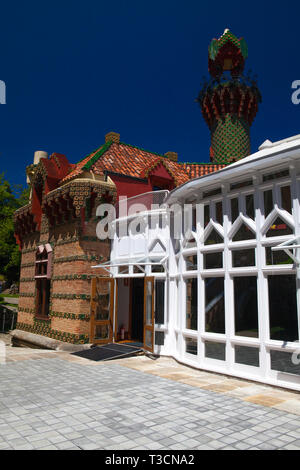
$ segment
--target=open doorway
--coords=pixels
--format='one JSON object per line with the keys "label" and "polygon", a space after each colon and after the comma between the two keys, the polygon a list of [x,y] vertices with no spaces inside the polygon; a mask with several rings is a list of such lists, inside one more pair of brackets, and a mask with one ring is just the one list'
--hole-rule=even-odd
{"label": "open doorway", "polygon": [[92,278],[91,303],[90,342],[97,344],[106,344],[112,342],[129,341],[138,343],[138,344],[152,353],[154,349],[154,318],[155,294],[154,290],[155,282],[154,277],[130,278],[123,278],[115,279],[106,277]]}
{"label": "open doorway", "polygon": [[144,278],[119,278],[117,282],[118,283],[117,298],[117,309],[115,335],[117,341],[130,340],[139,343],[143,343],[144,339],[143,337],[144,317]]}

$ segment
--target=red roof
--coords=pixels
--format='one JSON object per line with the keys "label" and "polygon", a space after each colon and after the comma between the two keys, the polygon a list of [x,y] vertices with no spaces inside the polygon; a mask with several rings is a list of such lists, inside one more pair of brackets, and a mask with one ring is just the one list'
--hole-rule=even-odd
{"label": "red roof", "polygon": [[76,164],[69,174],[63,178],[62,182],[68,181],[78,176],[85,171],[91,170],[96,174],[103,175],[107,172],[115,173],[136,178],[145,179],[157,165],[164,165],[169,174],[173,177],[175,186],[180,185],[191,179],[196,178],[223,168],[226,165],[206,163],[184,163],[176,162],[163,155],[158,154],[123,143],[114,143],[110,142],[103,145]]}

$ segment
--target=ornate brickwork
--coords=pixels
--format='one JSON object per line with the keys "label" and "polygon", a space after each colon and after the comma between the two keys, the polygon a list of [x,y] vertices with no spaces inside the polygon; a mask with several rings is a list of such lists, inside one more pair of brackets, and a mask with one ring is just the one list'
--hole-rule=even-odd
{"label": "ornate brickwork", "polygon": [[48,321],[44,321],[38,320],[40,321],[35,321],[33,326],[25,323],[18,322],[15,328],[25,331],[46,336],[51,338],[69,343],[78,344],[85,344],[89,342],[89,336],[87,335],[74,334],[69,332],[64,332],[52,329],[51,328]]}
{"label": "ornate brickwork", "polygon": [[[20,284],[20,293],[17,328],[26,331],[73,343],[89,343],[90,305],[90,288],[91,280],[96,274],[90,265],[106,261],[109,254],[109,241],[100,242],[96,235],[96,226],[99,220],[96,216],[97,203],[104,197],[110,197],[113,202],[115,195],[114,188],[105,183],[91,180],[79,182],[73,181],[50,192],[43,195],[40,231],[35,231],[30,225],[26,225],[32,209],[30,205],[16,214],[17,219],[23,213],[25,222],[21,227],[23,231],[20,235],[23,247],[22,252]],[[38,246],[47,243],[51,245],[53,252],[53,270],[50,285],[49,312],[47,319],[41,319],[37,310],[36,295],[35,263]],[[89,214],[88,227],[85,222],[87,218],[83,217],[87,199],[93,201],[89,206]]]}
{"label": "ornate brickwork", "polygon": [[226,114],[224,118],[217,120],[214,127],[211,132],[211,143],[214,154],[214,161],[218,163],[225,163],[225,164],[233,162],[237,160],[242,156],[246,156],[250,154],[250,136],[248,123],[241,119],[234,118],[230,114]]}
{"label": "ornate brickwork", "polygon": [[261,100],[261,96],[254,79],[249,76],[242,75],[248,52],[246,43],[243,38],[239,39],[226,29],[224,33],[219,39],[213,39],[209,47],[209,71],[211,75],[211,79],[203,84],[197,100],[201,107],[203,116],[211,132],[211,143],[210,156],[213,163],[220,164],[228,164],[238,160],[250,154],[250,128],[258,109],[258,104]]}

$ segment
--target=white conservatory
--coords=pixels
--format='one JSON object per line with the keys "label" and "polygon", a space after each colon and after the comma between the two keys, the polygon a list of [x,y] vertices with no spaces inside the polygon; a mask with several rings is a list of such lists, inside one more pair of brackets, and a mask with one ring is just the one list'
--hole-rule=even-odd
{"label": "white conservatory", "polygon": [[[190,181],[173,190],[150,193],[130,199],[130,205],[147,201],[147,210],[129,210],[129,215],[115,220],[115,232],[111,250],[111,260],[106,266],[108,277],[99,282],[108,282],[111,295],[111,339],[117,341],[126,339],[144,344],[145,349],[155,354],[172,356],[179,361],[193,367],[294,389],[300,391],[300,345],[299,341],[300,289],[299,265],[300,259],[300,135],[274,143],[266,141],[257,152],[216,172]],[[180,216],[182,220],[178,228],[175,219]]]}

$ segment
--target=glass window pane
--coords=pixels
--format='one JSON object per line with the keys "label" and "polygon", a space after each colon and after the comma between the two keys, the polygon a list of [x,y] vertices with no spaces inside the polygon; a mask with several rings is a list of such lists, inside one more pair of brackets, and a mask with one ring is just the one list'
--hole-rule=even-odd
{"label": "glass window pane", "polygon": [[186,256],[185,258],[186,266],[186,270],[189,271],[193,270],[197,270],[197,255],[192,255],[190,256]]}
{"label": "glass window pane", "polygon": [[270,339],[286,341],[298,341],[298,323],[297,314],[296,291],[296,282],[295,275],[270,275],[268,278],[269,304],[270,337]]}
{"label": "glass window pane", "polygon": [[41,263],[41,275],[46,275],[47,273],[47,264],[45,263]]}
{"label": "glass window pane", "polygon": [[192,212],[192,229],[195,233],[197,226],[197,214],[196,207],[193,207]]}
{"label": "glass window pane", "polygon": [[39,278],[36,282],[36,315],[40,316],[42,315],[43,293],[42,284],[42,280],[40,279]]}
{"label": "glass window pane", "polygon": [[152,350],[153,347],[153,335],[152,330],[146,329],[145,330],[145,346]]}
{"label": "glass window pane", "polygon": [[43,279],[42,281],[44,292],[44,310],[43,315],[47,317],[49,315],[50,301],[49,303],[50,297],[50,290],[51,286],[50,281],[49,279]]}
{"label": "glass window pane", "polygon": [[244,250],[233,250],[232,253],[232,266],[235,267],[255,266],[255,249],[246,249]]}
{"label": "glass window pane", "polygon": [[186,282],[186,328],[188,329],[197,330],[197,294],[197,278],[192,278],[194,279],[188,279]]}
{"label": "glass window pane", "polygon": [[165,345],[164,344],[164,332],[158,331],[156,331],[155,334],[155,344],[161,346]]}
{"label": "glass window pane", "polygon": [[152,265],[151,268],[151,272],[154,273],[160,273],[164,272],[164,267],[161,265]]}
{"label": "glass window pane", "polygon": [[246,181],[239,182],[235,183],[232,183],[230,186],[230,190],[233,190],[249,186],[252,186],[253,182],[252,180],[248,180]]}
{"label": "glass window pane", "polygon": [[256,236],[249,227],[244,224],[242,224],[235,234],[232,239],[234,241],[239,241],[251,239],[255,239],[256,237]]}
{"label": "glass window pane", "polygon": [[216,189],[204,192],[203,193],[203,198],[204,198],[216,195],[221,193],[221,188],[218,188]]}
{"label": "glass window pane", "polygon": [[210,342],[206,341],[205,344],[205,357],[208,358],[220,360],[225,361],[225,355],[226,345],[223,343]]}
{"label": "glass window pane", "polygon": [[237,336],[258,337],[258,317],[257,294],[257,280],[256,276],[247,276],[243,277],[234,277],[234,294],[235,316],[235,333]]}
{"label": "glass window pane", "polygon": [[293,260],[282,250],[278,251],[273,251],[272,252],[271,247],[266,247],[266,264],[269,265],[291,264],[293,264]]}
{"label": "glass window pane", "polygon": [[216,252],[212,253],[208,253],[204,254],[204,269],[213,269],[222,268],[223,266],[223,252]]}
{"label": "glass window pane", "polygon": [[43,263],[37,263],[36,266],[36,275],[39,276],[43,275]]}
{"label": "glass window pane", "polygon": [[234,198],[232,199],[231,200],[231,219],[232,223],[238,218],[239,212],[238,198]]}
{"label": "glass window pane", "polygon": [[246,205],[246,215],[247,215],[254,220],[255,216],[254,205],[254,199],[253,194],[249,194],[251,195],[247,195],[245,199]]}
{"label": "glass window pane", "polygon": [[204,226],[205,228],[208,224],[210,220],[210,210],[209,205],[205,205],[204,208]]}
{"label": "glass window pane", "polygon": [[152,282],[150,281],[146,281],[146,325],[152,325]]}
{"label": "glass window pane", "polygon": [[106,325],[96,325],[95,328],[95,339],[97,339],[104,340],[109,338],[109,325],[105,324]]}
{"label": "glass window pane", "polygon": [[223,239],[218,233],[215,229],[212,229],[208,236],[207,237],[205,241],[204,245],[208,245],[219,244],[223,243]]}
{"label": "glass window pane", "polygon": [[96,301],[96,306],[95,319],[98,321],[104,320],[108,320],[110,315],[110,294],[111,286],[110,282],[99,281],[97,282]]}
{"label": "glass window pane", "polygon": [[288,235],[293,234],[293,230],[279,217],[275,220],[275,221],[270,227],[266,234],[267,237],[270,237]]}
{"label": "glass window pane", "polygon": [[281,187],[281,194],[282,204],[282,208],[290,213],[292,212],[291,205],[291,195],[290,186],[285,186]]}
{"label": "glass window pane", "polygon": [[254,347],[239,346],[235,346],[235,362],[241,364],[257,367],[259,367],[259,349]]}
{"label": "glass window pane", "polygon": [[273,195],[272,190],[266,190],[268,191],[264,191],[264,212],[266,218],[272,211],[274,207],[273,200]]}
{"label": "glass window pane", "polygon": [[155,283],[155,323],[158,324],[164,324],[164,300],[165,286],[165,282],[162,280],[156,280]]}
{"label": "glass window pane", "polygon": [[263,180],[264,182],[267,181],[282,178],[288,176],[289,176],[289,169],[285,169],[287,170],[282,170],[277,172],[266,175],[263,175]]}
{"label": "glass window pane", "polygon": [[36,315],[38,316],[47,317],[49,314],[49,310],[50,288],[50,280],[46,279],[37,279],[36,284]]}
{"label": "glass window pane", "polygon": [[293,353],[272,350],[270,351],[271,361],[271,369],[277,371],[294,374],[296,375],[300,375],[300,364],[294,364],[292,359]]}
{"label": "glass window pane", "polygon": [[198,349],[197,345],[197,341],[196,339],[186,338],[185,342],[186,346],[186,352],[190,354],[197,355]]}
{"label": "glass window pane", "polygon": [[205,330],[208,332],[221,333],[225,333],[225,319],[224,296],[224,277],[217,277],[215,278],[206,278],[205,281]]}
{"label": "glass window pane", "polygon": [[215,206],[216,214],[216,220],[219,224],[223,225],[223,205],[222,201],[218,201]]}

